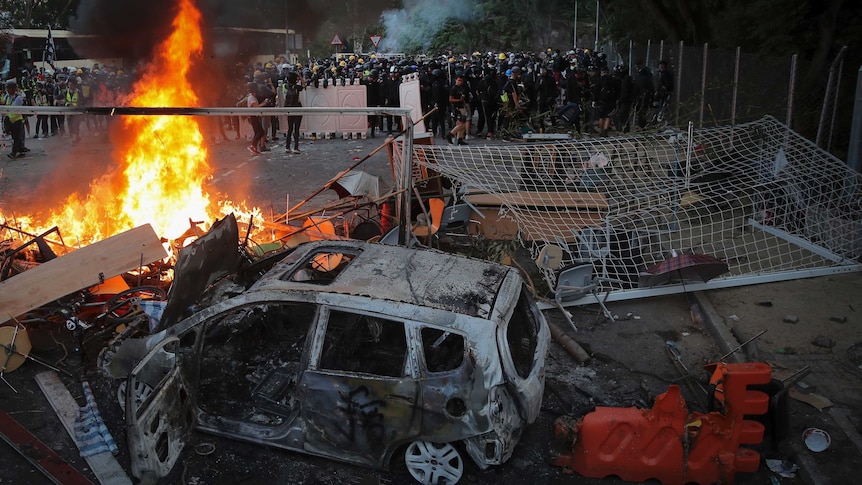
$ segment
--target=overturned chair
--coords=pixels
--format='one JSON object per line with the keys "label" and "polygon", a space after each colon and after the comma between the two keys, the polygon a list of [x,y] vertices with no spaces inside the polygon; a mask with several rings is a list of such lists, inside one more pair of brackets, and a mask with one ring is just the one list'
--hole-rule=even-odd
{"label": "overturned chair", "polygon": [[578,264],[561,270],[557,276],[555,285],[549,275],[563,267],[563,250],[560,246],[553,244],[547,244],[541,248],[535,262],[545,276],[546,280],[551,288],[556,306],[560,309],[569,324],[576,330],[577,328],[565,306],[565,302],[576,300],[588,295],[592,295],[600,307],[603,314],[607,319],[613,321],[614,317],[605,304],[607,293],[602,297],[600,293],[602,282],[622,282],[613,279],[598,277],[594,274],[594,266],[592,262]]}

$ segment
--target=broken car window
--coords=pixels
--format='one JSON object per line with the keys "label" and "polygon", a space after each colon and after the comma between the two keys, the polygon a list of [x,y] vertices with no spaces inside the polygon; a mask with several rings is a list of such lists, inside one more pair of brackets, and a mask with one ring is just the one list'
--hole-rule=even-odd
{"label": "broken car window", "polygon": [[290,281],[300,282],[313,284],[324,285],[331,283],[352,261],[359,253],[341,252],[334,252],[330,250],[322,249],[309,256],[295,271],[284,276],[283,279]]}
{"label": "broken car window", "polygon": [[261,417],[257,412],[266,411],[276,414],[284,414],[292,411],[297,376],[307,335],[316,315],[316,306],[308,303],[251,304],[233,309],[216,316],[206,323],[203,347],[201,352],[199,405],[208,412],[238,419],[253,419],[275,424],[279,421]]}
{"label": "broken car window", "polygon": [[404,375],[407,352],[406,334],[403,322],[394,321],[370,316],[333,310],[329,316],[319,368],[323,369],[353,372],[393,377],[400,377]]}
{"label": "broken car window", "polygon": [[537,337],[539,330],[539,325],[534,315],[531,311],[531,299],[525,288],[522,288],[520,297],[507,328],[507,340],[511,356],[518,375],[522,378],[528,378],[532,369],[537,343]]}
{"label": "broken car window", "polygon": [[429,372],[443,372],[453,370],[459,367],[463,361],[465,345],[463,336],[452,332],[430,327],[426,327],[421,329],[421,334],[426,366]]}

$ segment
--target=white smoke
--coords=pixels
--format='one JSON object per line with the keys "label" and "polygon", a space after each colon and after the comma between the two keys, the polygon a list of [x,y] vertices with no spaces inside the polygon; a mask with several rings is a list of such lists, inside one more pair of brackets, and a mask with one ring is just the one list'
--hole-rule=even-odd
{"label": "white smoke", "polygon": [[384,11],[381,17],[387,33],[380,42],[380,50],[386,52],[401,52],[406,47],[414,47],[418,45],[427,50],[433,38],[450,19],[470,22],[473,18],[474,5],[472,0],[440,0],[436,1],[416,0],[405,0],[403,9]]}

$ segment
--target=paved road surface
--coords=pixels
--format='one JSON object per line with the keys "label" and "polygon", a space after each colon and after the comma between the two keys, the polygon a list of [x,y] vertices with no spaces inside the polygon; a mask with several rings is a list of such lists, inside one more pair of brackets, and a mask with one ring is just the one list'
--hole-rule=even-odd
{"label": "paved road surface", "polygon": [[[701,380],[707,377],[699,368],[722,354],[708,326],[722,326],[737,339],[724,344],[733,347],[765,328],[768,332],[757,340],[758,358],[772,364],[778,377],[810,364],[812,373],[804,380],[812,390],[832,400],[835,405],[822,412],[791,398],[789,438],[779,446],[762,450],[767,458],[788,459],[805,467],[795,479],[780,478],[780,483],[853,483],[862,465],[859,434],[862,410],[862,370],[858,369],[862,336],[862,275],[853,274],[715,291],[705,296],[714,308],[707,322],[691,316],[692,298],[682,295],[609,304],[613,312],[623,318],[615,322],[602,321],[591,306],[572,310],[580,331],[572,336],[593,356],[586,366],[580,366],[556,344],[549,355],[546,395],[540,420],[526,432],[512,460],[504,466],[483,472],[469,466],[462,483],[621,483],[617,480],[583,480],[550,465],[553,420],[561,414],[580,416],[596,405],[645,407],[681,375],[666,354],[666,341],[674,340],[686,364]],[[260,156],[250,156],[242,139],[209,145],[213,177],[206,188],[278,213],[284,211],[287,193],[293,202],[309,195],[337,173],[374,150],[384,139],[301,141],[302,155],[286,154],[282,145]],[[178,466],[164,483],[312,483],[331,484],[406,483],[406,472],[382,473],[195,433]],[[0,212],[19,215],[50,207],[112,168],[112,150],[103,133],[74,145],[60,137],[27,141],[31,156],[18,160],[0,159]],[[73,338],[64,328],[33,333],[34,355],[73,374],[62,378],[74,396],[81,401],[80,377],[90,380],[103,414],[121,449],[117,460],[129,470],[122,417],[115,398],[115,385],[93,371],[93,363],[74,351]],[[6,377],[19,393],[0,383],[0,408],[13,416],[65,459],[94,480],[32,378],[45,368],[29,361]],[[4,444],[0,446],[0,483],[50,483]],[[834,440],[827,451],[815,454],[805,449],[800,438],[803,429],[814,426],[827,430]],[[360,167],[390,184],[390,168],[383,149]],[[736,484],[768,484],[770,473],[763,464],[759,473],[737,475]],[[698,410],[702,396],[683,388],[692,409]],[[832,339],[832,348],[812,344],[819,336]],[[211,454],[194,449],[201,442],[216,446]],[[565,323],[555,309],[545,313],[554,322]],[[784,323],[787,314],[797,315],[798,324]],[[322,194],[321,203],[336,198],[335,193]]]}

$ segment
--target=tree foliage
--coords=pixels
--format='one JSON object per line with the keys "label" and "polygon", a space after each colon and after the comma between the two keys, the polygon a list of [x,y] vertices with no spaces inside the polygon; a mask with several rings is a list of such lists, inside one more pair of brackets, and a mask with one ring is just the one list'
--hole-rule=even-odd
{"label": "tree foliage", "polygon": [[46,29],[50,26],[55,29],[68,27],[70,15],[74,14],[79,2],[78,0],[2,0],[2,14],[7,18],[9,28]]}

